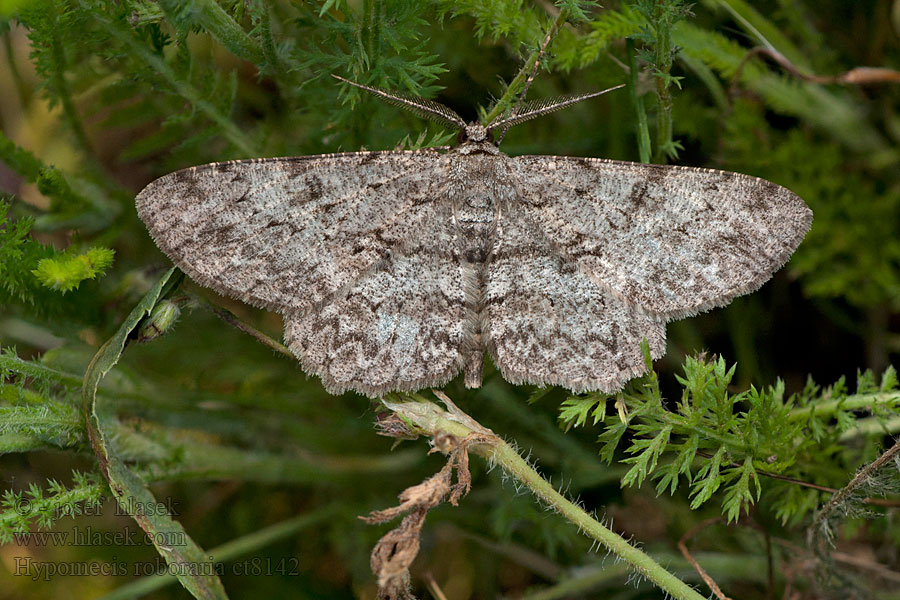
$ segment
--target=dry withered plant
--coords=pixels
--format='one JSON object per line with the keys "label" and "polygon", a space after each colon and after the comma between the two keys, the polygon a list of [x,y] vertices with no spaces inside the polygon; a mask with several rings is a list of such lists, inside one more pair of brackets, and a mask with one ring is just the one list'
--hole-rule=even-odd
{"label": "dry withered plant", "polygon": [[[420,534],[428,512],[445,501],[456,507],[460,499],[469,492],[471,485],[468,451],[470,446],[477,444],[489,444],[499,439],[490,431],[472,433],[461,438],[448,432],[438,432],[433,438],[430,453],[441,452],[447,456],[447,462],[439,472],[421,483],[405,489],[399,496],[400,504],[390,508],[372,512],[361,519],[370,524],[386,523],[406,513],[400,525],[383,536],[373,549],[371,556],[371,568],[377,579],[379,598],[387,600],[403,600],[415,598],[410,591],[409,568],[417,555],[420,547]],[[394,414],[378,422],[379,434],[408,440],[415,435],[403,420]],[[453,483],[453,470],[457,481]]]}

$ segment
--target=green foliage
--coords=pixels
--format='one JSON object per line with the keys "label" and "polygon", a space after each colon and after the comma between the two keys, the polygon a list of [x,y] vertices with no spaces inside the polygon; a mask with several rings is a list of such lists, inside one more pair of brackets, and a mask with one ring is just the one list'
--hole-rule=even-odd
{"label": "green foliage", "polygon": [[612,43],[624,38],[637,35],[646,27],[646,20],[641,13],[630,5],[626,4],[618,10],[605,10],[589,23],[590,31],[582,38],[578,52],[565,53],[558,57],[558,67],[567,71],[574,68],[584,68],[596,62]]}
{"label": "green foliage", "polygon": [[[423,25],[417,3],[412,0],[395,0],[391,2],[364,2],[359,6],[343,5],[340,19],[324,6],[316,17],[314,7],[309,7],[301,18],[309,27],[304,28],[302,60],[297,60],[303,69],[310,69],[322,75],[339,72],[358,82],[385,88],[406,90],[419,95],[433,94],[437,89],[422,84],[431,82],[445,70],[436,56],[428,51],[425,44],[417,40],[416,29]],[[356,97],[359,90],[347,90],[350,97]]]}
{"label": "green foliage", "polygon": [[34,219],[26,217],[9,220],[10,203],[0,201],[0,305],[25,307],[40,317],[64,316],[82,321],[90,319],[93,311],[86,305],[94,303],[86,294],[81,294],[70,301],[62,298],[58,291],[71,291],[86,279],[92,279],[103,273],[111,265],[113,250],[99,247],[90,250],[82,255],[70,255],[68,251],[60,252],[31,238],[29,234],[34,224]]}
{"label": "green foliage", "polygon": [[50,529],[60,518],[80,516],[85,510],[99,507],[107,490],[97,475],[75,471],[72,474],[72,485],[70,489],[54,479],[47,479],[47,493],[39,486],[32,484],[23,492],[4,491],[0,500],[0,543],[10,544],[17,535],[25,539],[32,526],[42,529]]}
{"label": "green foliage", "polygon": [[39,191],[53,202],[53,206],[57,211],[63,205],[74,210],[82,210],[89,202],[75,193],[62,173],[56,169],[45,165],[31,153],[19,147],[11,140],[0,133],[0,159],[10,168],[24,177],[30,182],[36,183]]}
{"label": "green foliage", "polygon": [[786,133],[778,131],[768,125],[760,107],[750,102],[737,102],[726,124],[725,147],[727,161],[743,163],[749,171],[787,186],[809,201],[815,215],[815,225],[794,258],[792,266],[803,279],[807,295],[840,299],[861,308],[889,305],[895,310],[900,309],[900,241],[896,234],[896,219],[900,212],[900,188],[878,189],[880,184],[861,173],[848,171],[845,155],[837,145],[821,144],[813,154],[807,151],[817,138],[809,133],[794,129]]}
{"label": "green foliage", "polygon": [[437,5],[441,14],[456,17],[466,15],[474,18],[474,33],[479,38],[486,37],[495,41],[503,38],[508,39],[515,47],[524,44],[533,45],[542,38],[541,30],[543,23],[538,11],[533,7],[518,0],[465,0],[461,1],[447,0],[438,0]]}
{"label": "green foliage", "polygon": [[594,426],[606,418],[606,398],[595,395],[589,395],[587,396],[570,396],[561,404],[560,411],[560,421],[564,423],[569,427],[575,426],[576,427],[585,425],[590,417]]}
{"label": "green foliage", "polygon": [[76,255],[68,254],[51,258],[45,258],[40,260],[36,268],[32,272],[42,285],[51,289],[60,291],[64,293],[77,288],[82,281],[95,278],[101,275],[112,265],[114,254],[113,250],[105,248],[91,248],[84,253]]}
{"label": "green foliage", "polygon": [[651,66],[650,73],[655,78],[657,101],[657,142],[654,156],[655,162],[663,162],[667,159],[676,159],[683,146],[672,137],[672,108],[673,102],[670,87],[674,85],[680,88],[680,78],[672,75],[671,71],[678,49],[674,43],[672,35],[674,26],[680,21],[692,15],[682,0],[638,0],[635,4],[636,9],[643,17],[646,24],[634,37],[644,44],[637,55]]}
{"label": "green foliage", "polygon": [[809,380],[803,392],[785,398],[784,382],[758,389],[754,386],[737,394],[730,390],[736,366],[728,367],[723,358],[687,357],[683,376],[675,376],[683,389],[680,400],[669,410],[661,395],[656,373],[632,382],[618,398],[627,408],[628,420],[606,415],[607,395],[591,394],[567,398],[559,412],[563,425],[584,425],[591,414],[595,424],[605,418],[606,430],[600,436],[600,456],[613,462],[626,433],[633,435],[625,451],[629,456],[620,461],[631,466],[621,480],[624,485],[640,486],[647,478],[656,480],[656,491],[674,494],[682,482],[688,485],[693,510],[720,493],[722,510],[728,521],[734,521],[763,495],[762,476],[775,475],[781,478],[765,488],[773,499],[768,506],[783,522],[798,521],[813,508],[802,496],[785,493],[784,477],[800,482],[815,481],[823,485],[841,483],[831,479],[831,467],[822,470],[817,466],[852,459],[839,443],[841,436],[855,430],[859,408],[864,408],[882,423],[900,408],[896,370],[889,366],[878,383],[870,370],[859,375],[855,394],[849,394],[843,379],[824,391]]}
{"label": "green foliage", "polygon": [[9,203],[1,203],[0,208],[0,261],[0,281],[3,287],[3,292],[6,297],[33,304],[34,298],[31,290],[34,286],[28,275],[28,271],[21,268],[21,264],[36,263],[39,257],[49,255],[52,251],[28,238],[32,223],[27,219],[20,219],[10,223],[8,217]]}

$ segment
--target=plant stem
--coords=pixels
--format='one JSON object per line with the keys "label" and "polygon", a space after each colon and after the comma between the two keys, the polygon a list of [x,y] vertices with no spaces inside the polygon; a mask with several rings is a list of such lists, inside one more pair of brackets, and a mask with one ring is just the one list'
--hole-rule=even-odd
{"label": "plant stem", "polygon": [[738,442],[736,438],[721,432],[721,430],[710,427],[706,427],[699,425],[689,424],[688,419],[681,414],[663,410],[658,418],[667,425],[670,425],[673,429],[673,433],[680,434],[686,431],[698,433],[707,439],[718,442],[723,446],[727,447],[729,451],[740,451],[750,455],[754,454],[754,449],[750,444],[743,442]]}
{"label": "plant stem", "polygon": [[7,31],[2,34],[3,45],[5,52],[7,67],[13,81],[16,90],[19,107],[22,111],[28,105],[31,95],[28,85],[26,83],[16,62],[15,51],[13,44],[12,44],[10,31]]}
{"label": "plant stem", "polygon": [[150,67],[174,89],[177,94],[221,128],[222,135],[242,153],[247,156],[254,156],[258,154],[252,141],[228,116],[223,114],[209,101],[203,98],[201,94],[189,83],[179,78],[166,61],[149,49],[143,41],[133,35],[131,31],[123,29],[120,23],[110,18],[102,16],[98,12],[94,15],[104,26],[110,35],[126,46],[137,57]]}
{"label": "plant stem", "polygon": [[66,62],[65,52],[63,48],[63,43],[59,36],[59,27],[57,27],[57,9],[54,3],[47,3],[47,17],[52,21],[53,25],[50,29],[52,33],[51,44],[51,54],[53,61],[53,72],[50,78],[50,82],[61,104],[65,118],[74,133],[75,137],[85,154],[95,159],[97,157],[89,141],[73,102],[68,83],[65,78]]}
{"label": "plant stem", "polygon": [[[295,536],[301,531],[333,516],[336,511],[333,507],[325,507],[314,512],[305,514],[270,526],[255,532],[230,541],[208,551],[213,561],[218,563],[227,562],[242,556],[247,556],[256,551],[277,541]],[[106,595],[102,596],[100,600],[122,600],[142,597],[147,594],[177,582],[175,576],[166,573],[142,578],[120,587]]]}
{"label": "plant stem", "polygon": [[900,432],[900,415],[894,417],[886,418],[870,417],[857,420],[853,428],[846,431],[839,436],[839,441],[843,442],[860,437],[865,437],[879,434],[894,435]]}
{"label": "plant stem", "polygon": [[0,514],[0,528],[8,528],[23,517],[30,515],[39,515],[43,513],[54,513],[62,517],[61,508],[67,505],[74,505],[78,503],[87,503],[103,496],[107,490],[105,483],[89,484],[83,487],[75,487],[60,493],[36,498],[25,496],[24,501],[19,503],[11,510],[6,510]]}
{"label": "plant stem", "polygon": [[671,40],[672,12],[672,0],[659,0],[655,8],[655,51],[656,89],[659,101],[657,112],[657,142],[654,163],[665,163],[673,146],[672,109],[673,103],[669,88],[668,76],[672,66],[672,44]]}
{"label": "plant stem", "polygon": [[856,490],[871,481],[875,472],[895,459],[900,452],[900,441],[897,441],[892,447],[883,453],[875,460],[859,470],[849,483],[832,496],[831,500],[821,509],[807,530],[807,545],[820,560],[827,559],[828,550],[827,543],[831,538],[831,529],[829,522],[833,513],[838,512],[839,508],[849,502]]}
{"label": "plant stem", "polygon": [[[234,55],[255,65],[263,64],[266,60],[263,50],[255,39],[251,38],[235,20],[218,4],[212,0],[195,0],[193,9],[190,13],[196,23],[202,27],[217,41]],[[180,3],[173,3],[174,8]]]}
{"label": "plant stem", "polygon": [[[593,567],[585,566],[549,587],[530,592],[522,596],[522,600],[562,600],[574,597],[601,597],[612,596],[620,587],[621,578],[628,574],[623,564],[607,565]],[[759,556],[750,554],[731,555],[713,552],[699,552],[694,555],[697,560],[724,581],[753,581],[759,584],[765,584],[765,563]],[[661,550],[655,553],[669,568],[678,573],[687,581],[699,581],[699,577],[683,557],[677,554],[668,554]]]}
{"label": "plant stem", "polygon": [[288,347],[250,325],[240,320],[232,313],[226,309],[217,306],[203,299],[200,299],[201,304],[207,308],[218,317],[230,325],[247,334],[253,337],[271,349],[276,351],[290,358],[295,359],[295,356]]}
{"label": "plant stem", "polygon": [[892,407],[900,405],[900,392],[886,392],[882,393],[858,394],[844,397],[840,399],[817,403],[812,405],[794,408],[788,414],[788,420],[801,420],[816,416],[823,416],[832,414],[840,410],[872,409],[878,405],[886,407]]}
{"label": "plant stem", "polygon": [[264,2],[260,4],[259,20],[259,35],[261,38],[260,44],[265,60],[265,72],[275,77],[283,77],[285,73],[285,69],[280,59],[272,34],[271,24],[270,7]]}
{"label": "plant stem", "polygon": [[[533,72],[543,52],[542,47],[534,51],[513,80],[511,81],[502,97],[496,102],[494,106],[484,118],[484,124],[489,124],[505,111]],[[561,9],[548,30],[547,36],[552,37],[561,25],[565,22],[568,17],[568,11],[565,9]]]}
{"label": "plant stem", "polygon": [[626,52],[629,62],[629,77],[627,83],[627,87],[630,99],[636,113],[638,129],[637,133],[638,137],[638,145],[640,162],[645,164],[650,162],[650,136],[645,107],[642,96],[638,95],[637,90],[638,74],[636,63],[634,41],[630,38],[626,38]]}
{"label": "plant stem", "polygon": [[470,449],[493,465],[501,467],[504,471],[529,488],[543,502],[576,526],[589,537],[601,543],[635,570],[664,590],[672,597],[682,600],[700,600],[704,598],[692,588],[667,571],[649,556],[606,527],[582,508],[565,498],[508,444],[447,401],[448,410],[443,410],[434,403],[419,396],[409,396],[411,401],[394,402],[387,398],[382,401],[387,408],[393,411],[417,433],[433,437],[439,434],[448,434],[462,438],[472,434],[489,435],[491,441],[472,445]]}

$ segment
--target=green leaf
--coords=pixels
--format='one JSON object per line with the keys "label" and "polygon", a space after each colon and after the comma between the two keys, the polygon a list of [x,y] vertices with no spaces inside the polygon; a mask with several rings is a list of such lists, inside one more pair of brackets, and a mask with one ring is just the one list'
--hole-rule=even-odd
{"label": "green leaf", "polygon": [[[598,403],[602,404],[605,410],[606,397],[598,398],[597,394],[591,394],[586,396],[569,396],[561,405],[559,419],[561,423],[566,425],[567,429],[573,426],[577,427],[585,425],[590,412]],[[596,415],[602,414],[605,418],[605,413],[599,413],[595,410],[595,425],[599,420]]]}
{"label": "green leaf", "polygon": [[[150,509],[159,505],[141,477],[129,469],[116,454],[105,432],[116,425],[115,413],[98,405],[96,395],[100,382],[119,360],[131,333],[152,310],[158,301],[181,280],[182,274],[173,268],[166,272],[130,313],[114,336],[105,343],[93,358],[85,374],[82,392],[82,409],[86,416],[92,446],[98,458],[102,472],[121,509],[128,513],[147,534],[159,553],[182,584],[197,599],[226,599],[227,597],[217,574],[215,564],[210,562],[209,556],[187,534],[182,525],[164,512]],[[167,540],[179,540],[179,544],[167,543]]]}
{"label": "green leaf", "polygon": [[898,388],[898,378],[896,369],[891,365],[887,367],[881,378],[881,383],[879,388],[880,392],[885,393],[896,391]]}
{"label": "green leaf", "polygon": [[[740,468],[740,476],[737,482],[728,487],[723,502],[727,522],[737,521],[742,509],[754,503],[759,497],[761,489],[757,474],[752,462],[751,457],[747,456]],[[757,490],[755,496],[750,489],[750,483],[751,477]]]}
{"label": "green leaf", "polygon": [[699,436],[695,435],[691,435],[678,451],[675,459],[669,463],[659,468],[653,476],[659,479],[656,486],[657,492],[661,493],[668,488],[670,495],[676,491],[680,475],[684,474],[690,483],[691,479],[691,473],[690,469],[696,455],[699,444]]}
{"label": "green leaf", "polygon": [[693,496],[690,507],[694,511],[709,499],[722,483],[722,478],[720,474],[720,467],[724,460],[726,453],[725,446],[720,446],[715,455],[705,463],[698,472],[697,477],[692,487],[691,495]]}
{"label": "green leaf", "polygon": [[101,275],[112,265],[114,254],[113,249],[93,247],[83,254],[76,255],[64,254],[56,257],[41,259],[36,268],[32,272],[42,285],[48,288],[65,293],[77,288],[84,280],[93,279]]}
{"label": "green leaf", "polygon": [[666,448],[672,430],[672,426],[665,426],[658,434],[651,439],[637,439],[627,451],[634,453],[641,452],[636,456],[626,459],[622,462],[634,464],[623,477],[622,484],[628,486],[635,485],[640,486],[645,478],[655,469],[659,457]]}

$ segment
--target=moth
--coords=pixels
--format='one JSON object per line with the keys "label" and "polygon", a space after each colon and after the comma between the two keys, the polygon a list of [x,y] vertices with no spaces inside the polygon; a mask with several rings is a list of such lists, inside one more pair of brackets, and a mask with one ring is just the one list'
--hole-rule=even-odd
{"label": "moth", "polygon": [[640,343],[646,339],[653,359],[665,353],[665,323],[722,305],[761,286],[788,259],[811,226],[812,214],[803,201],[789,190],[759,178],[717,170],[559,156],[505,156],[493,140],[497,132],[604,92],[524,104],[521,111],[486,125],[467,123],[450,109],[433,101],[344,81],[421,116],[459,130],[458,145],[450,149],[360,152],[220,162],[183,169],[153,181],[136,196],[137,210],[159,248],[195,281],[220,293],[283,314],[286,343],[308,373],[318,376],[332,394],[352,389],[369,396],[441,386],[463,371],[466,387],[480,386],[485,351],[508,382],[563,386],[575,392],[594,390],[613,392],[646,369]]}

